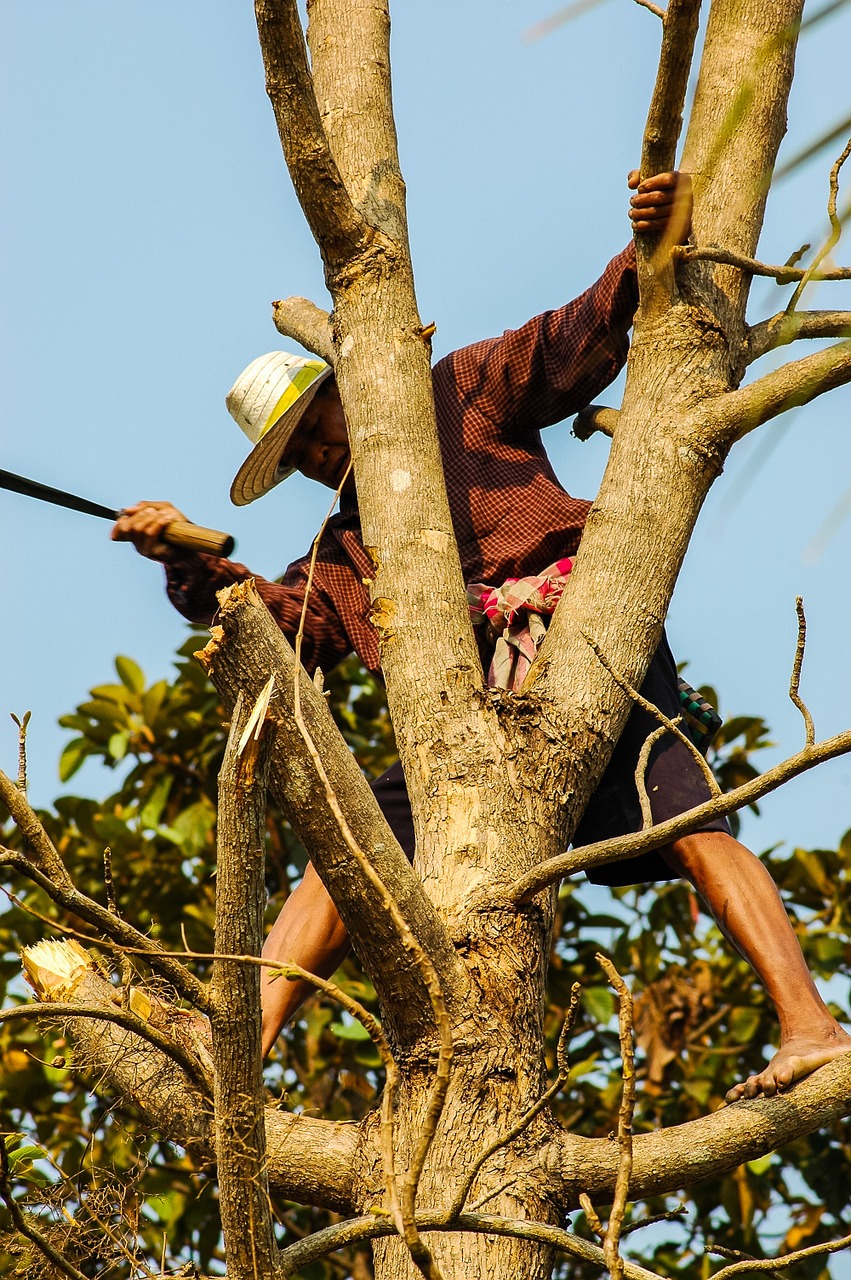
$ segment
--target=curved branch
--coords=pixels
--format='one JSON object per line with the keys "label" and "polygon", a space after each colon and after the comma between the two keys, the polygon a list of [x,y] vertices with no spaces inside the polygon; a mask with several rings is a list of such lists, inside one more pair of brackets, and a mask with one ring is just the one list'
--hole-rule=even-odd
{"label": "curved branch", "polygon": [[110,1022],[144,1039],[176,1062],[200,1089],[207,1091],[211,1083],[200,1068],[197,1059],[172,1038],[128,1010],[98,1006],[84,1006],[68,1001],[58,1001],[22,1005],[0,1011],[0,1024],[11,1021],[44,1018],[54,1019],[77,1018],[91,1018]]}
{"label": "curved branch", "polygon": [[[564,1253],[602,1267],[606,1265],[603,1249],[563,1229],[539,1222],[469,1212],[461,1215],[450,1224],[439,1213],[417,1215],[417,1226],[422,1231],[460,1231],[518,1238],[548,1245]],[[335,1224],[291,1245],[281,1253],[281,1275],[292,1276],[329,1253],[349,1245],[394,1234],[395,1229],[388,1217],[368,1216]],[[624,1261],[623,1280],[660,1280],[657,1274],[634,1263]]]}
{"label": "curved branch", "polygon": [[73,882],[67,871],[61,858],[39,819],[27,800],[25,792],[14,783],[4,772],[0,769],[0,799],[5,805],[31,851],[37,868],[58,885],[66,889],[73,889]]}
{"label": "curved branch", "polygon": [[809,312],[781,312],[751,327],[748,332],[746,344],[746,363],[750,364],[770,351],[799,339],[841,338],[851,336],[851,311],[835,311],[825,310]]}
{"label": "curved branch", "polygon": [[794,777],[825,761],[851,751],[851,729],[812,746],[808,746],[773,768],[735,789],[642,832],[614,838],[578,848],[543,862],[515,882],[509,892],[509,899],[515,906],[526,902],[542,889],[567,875],[653,850],[700,829],[708,820],[728,814],[754,802]]}
{"label": "curved branch", "polygon": [[272,302],[274,324],[279,332],[286,337],[292,338],[306,349],[333,366],[336,358],[333,342],[329,314],[308,299],[294,296]]}
{"label": "curved branch", "polygon": [[735,440],[740,439],[756,427],[791,408],[806,404],[826,392],[851,381],[851,341],[844,341],[784,366],[765,375],[752,384],[707,402],[700,414],[701,424]]}
{"label": "curved branch", "polygon": [[[851,1113],[851,1054],[842,1056],[797,1083],[788,1093],[733,1104],[700,1119],[634,1137],[631,1194],[636,1200],[676,1190],[726,1172]],[[606,1139],[590,1139],[563,1132],[545,1157],[548,1170],[556,1182],[556,1193],[567,1210],[577,1204],[582,1190],[604,1201],[613,1194],[618,1166],[618,1148]]]}

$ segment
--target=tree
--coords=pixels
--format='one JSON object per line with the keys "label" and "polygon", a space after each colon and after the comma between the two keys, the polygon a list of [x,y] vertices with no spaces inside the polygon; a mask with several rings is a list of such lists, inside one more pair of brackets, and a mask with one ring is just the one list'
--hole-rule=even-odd
{"label": "tree", "polygon": [[[567,871],[623,854],[624,845],[561,855],[617,737],[660,631],[677,573],[703,499],[734,441],[775,415],[851,379],[851,350],[846,340],[741,386],[749,361],[798,337],[839,337],[848,331],[848,315],[796,311],[749,328],[745,308],[767,184],[783,128],[800,6],[714,3],[682,163],[695,177],[697,251],[639,244],[641,306],[607,473],[585,535],[581,560],[522,695],[484,689],[443,487],[430,395],[428,335],[416,311],[389,92],[386,12],[382,7],[317,5],[311,15],[310,66],[294,4],[256,4],[268,86],[293,180],[323,255],[333,311],[330,319],[300,299],[276,306],[278,328],[333,359],[352,434],[365,541],[375,549],[371,593],[394,729],[412,797],[418,836],[417,876],[397,848],[317,691],[247,587],[231,591],[203,661],[235,721],[220,806],[217,952],[231,956],[251,950],[233,906],[249,888],[237,880],[260,836],[263,771],[331,892],[374,984],[382,1016],[388,1081],[381,1121],[371,1114],[344,1136],[317,1121],[267,1116],[268,1159],[262,1150],[258,1055],[252,1041],[256,985],[235,960],[214,960],[210,989],[126,925],[80,901],[58,857],[10,788],[3,794],[29,839],[33,865],[11,862],[121,944],[142,947],[154,970],[211,1017],[219,1115],[215,1143],[231,1274],[271,1273],[275,1261],[262,1185],[265,1174],[291,1197],[365,1214],[365,1223],[336,1231],[332,1240],[374,1236],[378,1275],[408,1275],[405,1250],[425,1274],[550,1274],[552,1246],[600,1257],[559,1228],[581,1191],[601,1200],[651,1195],[737,1165],[841,1112],[849,1067],[837,1062],[778,1102],[755,1104],[631,1142],[625,1110],[619,1163],[613,1146],[561,1131],[536,1104],[543,1095],[544,975],[555,910],[554,882]],[[672,3],[664,19],[662,56],[641,162],[645,174],[672,167],[697,20],[695,3]],[[206,1111],[177,1068],[139,1048],[141,1063],[160,1062],[154,1089],[131,1083],[136,1101],[180,1142],[212,1145]],[[482,1150],[503,1140],[470,1188],[489,1214],[459,1216],[464,1196],[447,1202],[446,1185],[473,1143]],[[274,673],[273,732],[239,741],[270,671]],[[80,1018],[73,1033],[104,1066],[116,1056],[102,1021]],[[820,746],[810,743],[795,768],[848,749],[848,734]],[[720,809],[751,801],[779,778],[767,778],[713,803]],[[671,825],[636,838],[633,850],[672,838]],[[224,1004],[244,978],[240,1027]],[[259,929],[258,868],[253,866],[253,941]],[[206,1087],[204,1054],[199,1068],[182,1059],[202,1094]],[[605,1245],[615,1273],[619,1214]],[[87,975],[86,1000],[112,999]],[[226,1140],[229,1125],[241,1125],[252,1141]],[[284,1258],[285,1268],[304,1265],[305,1251]],[[163,1036],[181,1025],[163,1014]],[[124,1028],[144,1029],[124,1010]]]}

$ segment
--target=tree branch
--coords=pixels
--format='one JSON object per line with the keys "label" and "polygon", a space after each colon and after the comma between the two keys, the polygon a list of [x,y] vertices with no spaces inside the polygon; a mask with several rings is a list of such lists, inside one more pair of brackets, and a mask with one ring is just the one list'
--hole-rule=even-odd
{"label": "tree branch", "polygon": [[329,314],[304,297],[294,296],[272,302],[274,324],[282,335],[293,339],[305,348],[333,366],[336,360]]}
{"label": "tree branch", "polygon": [[[423,1034],[435,1022],[426,985],[385,906],[385,891],[395,901],[405,921],[439,973],[445,992],[462,1000],[467,982],[446,931],[388,826],[351,753],[332,720],[325,701],[296,658],[249,581],[220,592],[220,623],[199,659],[227,705],[232,705],[239,687],[256,697],[272,671],[277,678],[272,707],[277,733],[271,764],[271,787],[335,901],[349,933],[380,994],[387,1015],[404,1043]],[[299,696],[305,724],[328,777],[332,775],[338,804],[359,848],[365,852],[383,890],[369,878],[352,854],[295,720],[293,679],[299,679]]]}
{"label": "tree branch", "polygon": [[[222,1224],[229,1274],[235,1280],[253,1280],[275,1274],[278,1253],[270,1212],[264,1118],[261,1034],[260,969],[219,959],[213,962],[210,988],[212,1001],[211,1022],[215,1084],[215,1141]],[[248,707],[240,694],[236,702],[219,777],[215,941],[215,951],[259,955],[262,947],[265,897],[264,868],[265,803],[269,758],[264,709]],[[261,715],[255,729],[255,712]]]}
{"label": "tree branch", "polygon": [[0,1197],[6,1205],[13,1223],[17,1231],[32,1242],[60,1273],[72,1280],[87,1280],[86,1276],[69,1262],[27,1218],[13,1195],[9,1180],[9,1161],[5,1143],[0,1136]]}
{"label": "tree branch", "polygon": [[515,906],[529,900],[542,889],[567,875],[653,850],[700,829],[708,820],[723,816],[754,802],[794,777],[825,761],[851,751],[851,729],[801,750],[778,765],[730,792],[719,795],[692,809],[642,832],[618,837],[578,848],[543,862],[515,882],[509,892],[509,899]]}
{"label": "tree branch", "polygon": [[[672,255],[678,260],[684,262],[712,262],[737,268],[749,276],[757,276],[775,279],[780,286],[803,280],[809,269],[785,264],[780,265],[766,264],[745,254],[715,246],[677,245],[672,250]],[[840,267],[817,272],[809,275],[809,279],[824,281],[838,281],[851,279],[851,268]]]}
{"label": "tree branch", "polygon": [[[417,1226],[422,1231],[460,1231],[512,1237],[549,1245],[557,1250],[602,1268],[606,1265],[603,1249],[563,1229],[542,1223],[470,1212],[463,1214],[453,1223],[446,1223],[440,1214],[421,1214],[417,1216]],[[389,1219],[369,1216],[338,1223],[315,1233],[281,1251],[282,1276],[292,1276],[332,1251],[363,1241],[393,1235],[395,1229]],[[661,1280],[658,1275],[634,1263],[624,1261],[623,1280]]]}
{"label": "tree branch", "polygon": [[851,311],[826,311],[779,313],[751,327],[746,339],[746,363],[750,364],[770,351],[799,339],[839,338],[851,336]]}
{"label": "tree branch", "polygon": [[804,405],[826,392],[851,381],[851,341],[844,341],[788,364],[767,374],[747,386],[707,401],[699,411],[701,426],[737,441],[763,423],[793,407]]}
{"label": "tree branch", "polygon": [[[663,35],[658,70],[644,133],[640,169],[642,179],[675,169],[677,144],[682,126],[683,110],[699,20],[700,0],[670,0],[663,18]],[[641,309],[637,324],[659,317],[673,300],[675,289],[670,249],[683,237],[685,226],[675,215],[663,236],[644,233],[635,234]]]}
{"label": "tree branch", "polygon": [[[194,1087],[172,1056],[152,1047],[150,1041],[124,1028],[116,1002],[116,989],[89,963],[87,968],[80,965],[82,949],[77,949],[72,958],[76,977],[72,992],[54,988],[61,1001],[81,1009],[80,1016],[68,1014],[69,1029],[78,1053],[77,1069],[88,1067],[122,1096],[131,1098],[150,1124],[201,1162],[212,1163],[215,1158],[211,1108],[202,1091]],[[274,1106],[265,1110],[268,1176],[271,1190],[284,1198],[345,1212],[351,1212],[354,1165],[360,1138],[358,1127],[289,1114]],[[175,1014],[168,1027],[176,1037],[184,1032],[191,1047],[197,1043],[188,1018],[161,1005],[156,1013]],[[93,1018],[89,1011],[103,1007],[105,1018]],[[44,993],[50,1006],[54,1003],[48,991]],[[253,965],[260,966],[260,960],[250,956]]]}
{"label": "tree branch", "polygon": [[[851,1054],[832,1061],[778,1096],[734,1103],[706,1117],[634,1137],[631,1194],[637,1200],[680,1189],[724,1173],[739,1164],[758,1157],[815,1130],[826,1127],[851,1112]],[[567,1210],[578,1203],[579,1192],[583,1190],[603,1201],[613,1196],[618,1164],[617,1147],[607,1141],[563,1133],[544,1156],[548,1171],[555,1181],[554,1190]]]}
{"label": "tree branch", "polygon": [[581,410],[574,420],[572,431],[573,435],[580,441],[587,441],[594,432],[599,432],[611,438],[613,437],[620,411],[601,405],[592,404]]}
{"label": "tree branch", "polygon": [[[851,1247],[851,1234],[839,1239],[807,1247],[774,1258],[741,1260],[731,1264],[714,1273],[713,1280],[730,1280],[733,1276],[758,1273],[773,1273],[797,1264],[810,1258],[819,1257],[842,1251]],[[717,1251],[710,1248],[707,1252],[713,1253]]]}
{"label": "tree branch", "polygon": [[356,250],[362,250],[375,241],[374,234],[355,209],[330,149],[320,118],[301,24],[295,0],[255,0],[255,14],[266,76],[266,90],[273,108],[284,155],[304,214],[326,262],[327,271],[331,262]]}

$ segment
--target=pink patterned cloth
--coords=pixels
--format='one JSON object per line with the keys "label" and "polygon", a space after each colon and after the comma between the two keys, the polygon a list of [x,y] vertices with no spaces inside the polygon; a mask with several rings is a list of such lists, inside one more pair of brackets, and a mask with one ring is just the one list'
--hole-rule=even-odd
{"label": "pink patterned cloth", "polygon": [[467,591],[471,620],[474,626],[486,626],[488,641],[495,645],[488,675],[488,682],[491,687],[519,691],[546,633],[548,622],[562,596],[574,560],[564,557],[552,564],[540,574],[508,579],[499,587],[491,587],[481,583],[468,584]]}

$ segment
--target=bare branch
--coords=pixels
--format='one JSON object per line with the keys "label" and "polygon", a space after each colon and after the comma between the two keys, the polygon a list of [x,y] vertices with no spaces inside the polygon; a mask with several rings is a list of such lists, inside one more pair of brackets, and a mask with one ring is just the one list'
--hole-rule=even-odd
{"label": "bare branch", "polygon": [[[453,1223],[446,1222],[441,1214],[421,1214],[417,1216],[417,1226],[422,1231],[462,1231],[512,1237],[546,1244],[562,1252],[600,1267],[605,1267],[605,1257],[601,1248],[563,1229],[539,1222],[475,1213],[464,1213]],[[293,1276],[313,1262],[333,1251],[349,1245],[394,1234],[393,1223],[386,1217],[369,1216],[338,1223],[315,1233],[283,1250],[281,1256],[281,1273],[284,1277]],[[661,1280],[658,1274],[629,1261],[624,1261],[623,1280]]]}
{"label": "bare branch", "polygon": [[[663,37],[656,80],[645,127],[640,165],[640,175],[642,179],[675,169],[677,144],[682,126],[683,110],[699,20],[700,0],[670,0],[663,16]],[[674,217],[663,235],[636,233],[636,243],[639,285],[642,317],[648,318],[659,315],[673,300],[675,286],[670,249],[682,238],[686,226]]]}
{"label": "bare branch", "polygon": [[11,781],[4,772],[0,769],[0,799],[5,805],[32,853],[35,865],[44,875],[66,890],[73,889],[73,883],[57,851],[27,799],[24,790]]}
{"label": "bare branch", "polygon": [[[713,246],[702,246],[680,245],[672,248],[672,256],[678,260],[686,262],[704,261],[713,262],[738,268],[749,275],[774,278],[780,286],[802,280],[807,273],[807,269],[786,265],[776,265],[766,264],[754,258],[729,250]],[[851,279],[851,268],[833,268],[825,271],[818,271],[809,277],[813,280],[836,281]]]}
{"label": "bare branch", "polygon": [[306,298],[295,296],[272,302],[274,324],[281,334],[292,339],[333,366],[336,360],[329,315]]}
{"label": "bare branch", "polygon": [[651,715],[688,749],[695,759],[703,774],[712,795],[720,795],[720,787],[709,765],[691,738],[681,730],[675,722],[663,714],[654,704],[643,697],[611,664],[594,639],[583,630],[582,634],[603,667],[636,704]]}
{"label": "bare branch", "polygon": [[644,7],[664,22],[666,18],[666,12],[650,0],[635,0],[635,3],[642,7]]}
{"label": "bare branch", "polygon": [[26,745],[27,731],[32,713],[28,709],[20,719],[12,712],[11,717],[18,727],[19,750],[18,759],[18,772],[17,785],[19,790],[25,795],[27,790],[27,758]]}
{"label": "bare branch", "polygon": [[708,401],[700,411],[701,421],[715,432],[731,436],[733,440],[740,439],[758,426],[791,408],[809,403],[819,395],[851,381],[851,341],[844,341],[772,371],[745,387]]}
{"label": "bare branch", "polygon": [[747,336],[746,361],[749,365],[768,352],[799,339],[841,338],[851,336],[851,311],[821,311],[788,313],[784,311],[751,327]]}
{"label": "bare branch", "polygon": [[325,256],[337,258],[359,247],[364,248],[374,237],[353,205],[328,144],[316,101],[303,32],[295,0],[255,0],[255,13],[266,76],[266,89],[272,105],[285,158],[301,205],[312,232]]}
{"label": "bare branch", "polygon": [[591,867],[603,865],[655,849],[702,828],[708,820],[728,814],[754,802],[796,776],[825,761],[851,751],[851,729],[804,749],[747,783],[647,830],[581,847],[543,862],[514,883],[509,892],[509,900],[516,905],[529,900],[543,888],[566,876]]}
{"label": "bare branch", "polygon": [[622,1280],[624,1273],[624,1262],[620,1254],[620,1238],[629,1190],[633,1159],[633,1138],[632,1125],[635,1103],[635,1083],[633,1029],[633,1005],[630,993],[620,974],[606,957],[598,953],[596,957],[617,994],[619,1003],[619,1034],[623,1081],[621,1106],[619,1110],[618,1133],[619,1159],[614,1198],[604,1239],[604,1253],[612,1280]]}
{"label": "bare branch", "polygon": [[581,441],[586,441],[596,432],[613,437],[620,411],[605,406],[593,404],[581,410],[574,420],[572,431],[574,436]]}
{"label": "bare branch", "polygon": [[0,1011],[0,1024],[11,1021],[35,1019],[45,1019],[92,1018],[113,1023],[145,1039],[180,1065],[198,1087],[207,1092],[211,1082],[200,1067],[198,1060],[171,1036],[129,1010],[109,1009],[98,1006],[86,1006],[66,1001],[47,1002],[31,1003]]}
{"label": "bare branch", "polygon": [[806,620],[804,612],[802,596],[796,597],[796,609],[798,620],[798,634],[795,657],[790,682],[789,695],[792,702],[800,712],[804,720],[806,736],[805,740],[807,746],[812,746],[815,740],[815,730],[813,718],[806,705],[800,697],[799,690],[800,675],[804,655],[806,639]]}
{"label": "bare branch", "polygon": [[[794,1265],[809,1258],[831,1254],[847,1249],[851,1246],[851,1234],[840,1239],[811,1246],[771,1259],[758,1259],[740,1261],[723,1268],[714,1274],[713,1280],[729,1280],[730,1277],[752,1273],[771,1273]],[[711,1248],[708,1252],[717,1252]]]}
{"label": "bare branch", "polygon": [[807,283],[815,277],[819,266],[839,241],[842,231],[842,221],[837,217],[836,208],[838,192],[838,177],[841,169],[851,152],[851,139],[832,167],[829,179],[828,215],[831,225],[831,230],[824,244],[816,254],[797,287],[787,306],[787,312],[792,313]]}

